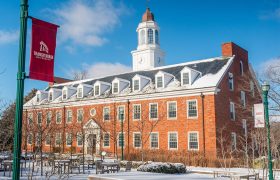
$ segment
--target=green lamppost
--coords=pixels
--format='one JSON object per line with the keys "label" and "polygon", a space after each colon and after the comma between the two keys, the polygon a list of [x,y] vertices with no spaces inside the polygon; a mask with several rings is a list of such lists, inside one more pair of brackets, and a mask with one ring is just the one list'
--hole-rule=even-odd
{"label": "green lamppost", "polygon": [[268,97],[267,99],[269,88],[270,90],[270,85],[266,82],[264,82],[264,84],[262,86],[263,101],[264,107],[265,118],[267,131],[267,135],[268,149],[268,159],[269,175],[269,180],[273,180],[273,176],[272,163],[271,150],[270,133],[269,115],[268,110]]}
{"label": "green lamppost", "polygon": [[121,160],[124,160],[124,138],[123,127],[124,115],[122,112],[121,117],[121,135],[122,133],[121,138]]}

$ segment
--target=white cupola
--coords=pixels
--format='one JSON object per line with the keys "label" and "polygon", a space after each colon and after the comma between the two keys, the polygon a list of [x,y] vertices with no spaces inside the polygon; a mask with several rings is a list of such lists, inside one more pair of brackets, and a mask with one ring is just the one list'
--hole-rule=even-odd
{"label": "white cupola", "polygon": [[164,58],[165,54],[160,48],[159,27],[155,21],[154,16],[151,12],[149,8],[147,8],[142,18],[142,22],[140,23],[139,24],[136,31],[138,35],[138,43],[137,50],[135,50],[131,52],[133,61],[133,71],[143,70],[147,70],[164,65]]}

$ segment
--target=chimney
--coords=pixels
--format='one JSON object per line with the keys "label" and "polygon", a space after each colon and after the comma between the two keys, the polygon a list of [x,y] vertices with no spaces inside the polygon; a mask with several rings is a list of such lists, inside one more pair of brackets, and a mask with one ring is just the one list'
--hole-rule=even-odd
{"label": "chimney", "polygon": [[247,50],[244,49],[236,44],[232,42],[227,42],[222,44],[222,56],[233,56],[233,55],[237,56],[237,57],[247,61],[248,59],[248,54]]}
{"label": "chimney", "polygon": [[49,87],[51,87],[55,84],[65,83],[68,82],[73,81],[68,79],[58,77],[54,77],[54,82],[49,82]]}

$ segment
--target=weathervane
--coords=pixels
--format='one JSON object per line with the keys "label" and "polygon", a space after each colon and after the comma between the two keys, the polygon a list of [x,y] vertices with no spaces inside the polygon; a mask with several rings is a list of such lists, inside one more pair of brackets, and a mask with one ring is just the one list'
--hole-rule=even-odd
{"label": "weathervane", "polygon": [[146,7],[149,8],[149,4],[150,0],[146,0]]}

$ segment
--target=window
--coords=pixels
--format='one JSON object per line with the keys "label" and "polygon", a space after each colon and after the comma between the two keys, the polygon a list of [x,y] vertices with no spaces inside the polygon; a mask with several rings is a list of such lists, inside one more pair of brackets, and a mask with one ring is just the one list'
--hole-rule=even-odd
{"label": "window", "polygon": [[242,121],[242,126],[244,130],[245,137],[247,137],[247,121],[248,120],[244,119]]}
{"label": "window", "polygon": [[159,148],[158,137],[158,133],[151,133],[150,136],[150,147],[153,148]]}
{"label": "window", "polygon": [[139,91],[140,90],[139,79],[135,80],[133,82],[133,90],[135,91]]}
{"label": "window", "polygon": [[36,134],[36,140],[35,144],[38,146],[41,145],[41,134],[37,133]]}
{"label": "window", "polygon": [[31,145],[32,145],[33,141],[33,135],[30,133],[29,132],[27,139],[28,144]]}
{"label": "window", "polygon": [[66,133],[66,144],[67,146],[71,146],[72,142],[72,134],[68,133]]}
{"label": "window", "polygon": [[241,60],[240,63],[240,75],[242,76],[244,72],[243,66],[243,62]]}
{"label": "window", "polygon": [[109,133],[105,133],[103,137],[103,147],[110,147],[110,134]]}
{"label": "window", "polygon": [[141,105],[133,105],[133,119],[136,120],[140,120],[141,118]]}
{"label": "window", "polygon": [[77,112],[77,122],[79,122],[79,123],[83,121],[83,116],[84,112],[83,109],[78,109]]}
{"label": "window", "polygon": [[232,151],[236,150],[237,148],[236,141],[237,143],[236,134],[237,133],[232,132],[231,135],[231,145]]}
{"label": "window", "polygon": [[56,112],[56,122],[57,124],[61,124],[62,119],[61,116],[61,112],[59,111],[60,112]]}
{"label": "window", "polygon": [[77,146],[82,146],[83,144],[83,136],[81,132],[78,132],[77,135]]}
{"label": "window", "polygon": [[37,122],[38,124],[42,124],[42,112],[38,112],[37,117]]}
{"label": "window", "polygon": [[252,97],[255,97],[255,92],[254,85],[253,81],[250,81],[250,89]]}
{"label": "window", "polygon": [[155,30],[155,40],[156,44],[159,44],[159,35],[158,30]]}
{"label": "window", "polygon": [[116,82],[117,83],[113,83],[113,93],[118,93],[119,92],[118,87],[118,83]]}
{"label": "window", "polygon": [[148,44],[153,44],[153,30],[152,29],[148,29]]}
{"label": "window", "polygon": [[178,147],[178,141],[177,132],[168,132],[168,148],[171,149],[177,149]]}
{"label": "window", "polygon": [[230,102],[230,116],[231,120],[235,120],[235,104],[232,102]]}
{"label": "window", "polygon": [[33,113],[28,113],[28,123],[29,125],[33,124]]}
{"label": "window", "polygon": [[65,100],[67,99],[67,90],[65,88],[62,92],[62,99]]}
{"label": "window", "polygon": [[134,142],[133,140],[134,146],[134,148],[140,148],[141,146],[141,134],[139,133],[133,133],[133,138]]}
{"label": "window", "polygon": [[123,106],[119,106],[118,109],[118,119],[119,121],[123,120],[124,121],[125,117],[124,119],[124,115],[125,111],[124,113],[125,107]]}
{"label": "window", "polygon": [[53,101],[53,92],[49,92],[49,101]]}
{"label": "window", "polygon": [[47,111],[47,115],[46,122],[48,126],[51,122],[52,116],[52,112],[50,110],[48,113]]}
{"label": "window", "polygon": [[40,101],[40,94],[36,94],[36,102],[39,103]]}
{"label": "window", "polygon": [[100,95],[99,87],[101,86],[97,85],[96,84],[94,91],[94,95],[96,96]]}
{"label": "window", "polygon": [[182,72],[182,85],[189,85],[190,84],[189,81],[189,73],[188,72],[184,72],[183,74]]}
{"label": "window", "polygon": [[173,119],[177,117],[177,103],[175,102],[169,102],[167,103],[168,107],[168,118]]}
{"label": "window", "polygon": [[154,104],[150,104],[150,119],[157,119],[158,117],[158,104],[156,103],[152,103]]}
{"label": "window", "polygon": [[187,103],[188,108],[187,110],[188,114],[187,112],[188,115],[188,118],[197,118],[198,115],[197,110],[197,100],[188,100]]}
{"label": "window", "polygon": [[51,143],[51,138],[50,134],[47,134],[45,140],[45,145],[50,145]]}
{"label": "window", "polygon": [[80,86],[77,90],[77,96],[78,98],[82,98],[83,96],[83,88],[81,87]]}
{"label": "window", "polygon": [[120,133],[119,134],[118,138],[119,136],[118,141],[119,148],[120,147],[122,147],[122,145],[125,146],[125,143],[124,134]]}
{"label": "window", "polygon": [[71,123],[72,121],[72,111],[71,110],[67,110],[67,123]]}
{"label": "window", "polygon": [[246,106],[246,101],[245,92],[243,91],[242,90],[240,95],[241,101],[241,103],[244,109]]}
{"label": "window", "polygon": [[163,86],[163,77],[161,76],[159,76],[155,79],[157,80],[156,85],[157,88],[162,88]]}
{"label": "window", "polygon": [[59,146],[60,144],[61,146],[62,140],[61,133],[56,133],[55,141],[55,145]]}
{"label": "window", "polygon": [[198,136],[198,132],[189,132],[188,135],[188,149],[191,150],[197,150],[199,149]]}
{"label": "window", "polygon": [[110,120],[110,108],[108,107],[104,107],[103,110],[103,120],[106,121]]}
{"label": "window", "polygon": [[145,44],[145,32],[146,31],[142,30],[140,32],[140,45]]}
{"label": "window", "polygon": [[234,83],[233,74],[231,73],[229,73],[229,81],[228,79],[229,83],[229,88],[232,92],[234,89]]}

